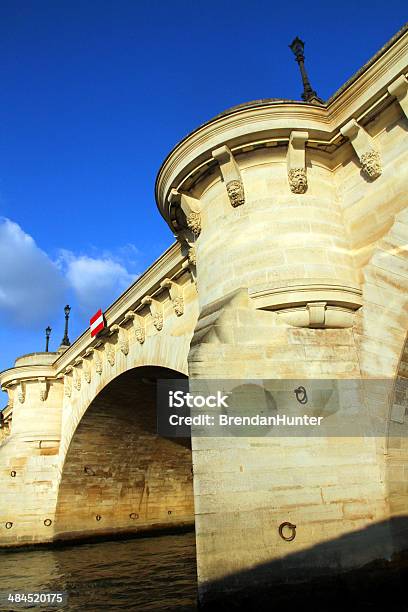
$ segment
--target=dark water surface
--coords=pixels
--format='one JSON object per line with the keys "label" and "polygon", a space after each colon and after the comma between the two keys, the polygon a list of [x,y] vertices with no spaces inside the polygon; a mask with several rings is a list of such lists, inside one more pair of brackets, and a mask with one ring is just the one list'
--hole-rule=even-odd
{"label": "dark water surface", "polygon": [[[67,546],[59,548],[45,548],[26,550],[0,551],[0,594],[11,591],[29,593],[67,591],[69,595],[67,604],[60,608],[36,605],[32,610],[100,611],[109,610],[156,611],[196,611],[196,570],[195,537],[193,532],[177,535],[171,535]],[[29,609],[20,606],[6,605],[2,602],[0,611]]]}

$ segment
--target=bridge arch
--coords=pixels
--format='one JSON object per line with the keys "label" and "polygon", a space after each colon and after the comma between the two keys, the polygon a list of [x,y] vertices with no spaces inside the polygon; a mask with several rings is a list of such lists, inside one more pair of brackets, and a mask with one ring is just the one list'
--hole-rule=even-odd
{"label": "bridge arch", "polygon": [[155,365],[142,365],[122,372],[105,385],[84,410],[69,443],[62,467],[55,513],[54,539],[63,539],[150,530],[194,524],[194,509],[192,479],[191,445],[189,439],[166,439],[157,435],[156,418],[156,385],[159,378],[185,378],[182,372]]}

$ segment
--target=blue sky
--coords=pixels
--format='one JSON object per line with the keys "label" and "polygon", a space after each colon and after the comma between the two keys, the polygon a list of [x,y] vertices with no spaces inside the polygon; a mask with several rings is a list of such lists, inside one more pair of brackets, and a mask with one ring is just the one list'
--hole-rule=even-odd
{"label": "blue sky", "polygon": [[172,242],[172,235],[155,208],[154,179],[162,161],[172,147],[191,130],[226,108],[248,100],[266,97],[300,98],[301,88],[299,74],[288,45],[297,34],[306,41],[306,60],[312,84],[322,98],[327,98],[358,69],[405,23],[405,2],[395,0],[332,3],[325,1],[276,3],[270,0],[199,1],[91,0],[1,0],[0,13],[0,370],[11,366],[16,355],[44,349],[44,327],[52,325],[51,349],[56,349],[63,335],[63,307],[67,301],[72,305],[71,341],[86,328],[89,317],[100,306],[104,308]]}

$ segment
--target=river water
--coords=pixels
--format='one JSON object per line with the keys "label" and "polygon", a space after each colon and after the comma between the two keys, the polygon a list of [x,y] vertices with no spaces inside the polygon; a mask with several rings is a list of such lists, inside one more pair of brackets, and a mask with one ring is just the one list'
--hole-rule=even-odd
{"label": "river water", "polygon": [[[57,548],[43,548],[0,552],[0,593],[13,592],[37,593],[42,592],[68,592],[68,602],[61,607],[34,606],[33,610],[54,610],[102,612],[112,610],[153,611],[175,611],[182,612],[196,610],[196,571],[195,536],[193,532],[181,534],[86,544],[67,545]],[[2,603],[0,607],[1,612],[25,609],[20,606]]]}

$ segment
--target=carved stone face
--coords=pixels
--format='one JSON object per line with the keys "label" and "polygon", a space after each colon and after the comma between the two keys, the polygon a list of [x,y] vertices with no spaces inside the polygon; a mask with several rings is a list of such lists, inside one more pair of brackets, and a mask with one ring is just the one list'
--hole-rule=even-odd
{"label": "carved stone face", "polygon": [[160,313],[156,313],[153,317],[153,323],[155,328],[159,331],[161,331],[163,327],[163,315]]}
{"label": "carved stone face", "polygon": [[245,198],[244,194],[244,190],[242,182],[237,180],[229,181],[226,186],[228,195],[232,206],[235,207],[244,204]]}
{"label": "carved stone face", "polygon": [[187,226],[193,233],[197,238],[200,235],[201,229],[201,218],[200,213],[194,212],[192,212],[188,215],[187,220]]}
{"label": "carved stone face", "polygon": [[196,264],[196,251],[194,246],[188,248],[188,260],[190,264],[195,266]]}
{"label": "carved stone face", "polygon": [[70,381],[66,379],[64,383],[64,390],[65,396],[70,397],[71,397],[72,390]]}
{"label": "carved stone face", "polygon": [[361,156],[360,161],[364,170],[370,178],[376,178],[381,175],[382,171],[381,163],[381,159],[379,153],[373,150],[369,150]]}
{"label": "carved stone face", "polygon": [[143,328],[139,327],[137,329],[136,327],[135,334],[136,340],[141,344],[143,344],[145,340],[145,332]]}
{"label": "carved stone face", "polygon": [[182,297],[176,297],[173,301],[174,310],[177,316],[179,316],[183,315],[184,311],[184,302]]}
{"label": "carved stone face", "polygon": [[307,189],[307,177],[305,169],[301,168],[297,168],[289,170],[288,176],[290,188],[293,193],[305,193]]}

